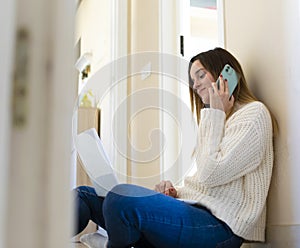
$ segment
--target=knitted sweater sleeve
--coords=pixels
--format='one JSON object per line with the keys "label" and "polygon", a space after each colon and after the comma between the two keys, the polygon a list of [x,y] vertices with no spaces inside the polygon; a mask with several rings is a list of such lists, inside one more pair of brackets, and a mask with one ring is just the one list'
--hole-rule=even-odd
{"label": "knitted sweater sleeve", "polygon": [[223,185],[235,180],[256,169],[261,163],[272,128],[269,112],[262,103],[255,102],[255,103],[248,104],[238,111],[226,121],[224,112],[214,109],[203,109],[201,112],[201,119],[198,132],[198,145],[196,151],[196,161],[198,170],[197,179],[201,184],[207,187],[211,187]]}

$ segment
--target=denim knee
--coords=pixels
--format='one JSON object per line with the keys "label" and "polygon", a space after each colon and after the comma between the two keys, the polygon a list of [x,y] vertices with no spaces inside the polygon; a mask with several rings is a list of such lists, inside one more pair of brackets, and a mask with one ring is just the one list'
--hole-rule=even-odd
{"label": "denim knee", "polygon": [[148,189],[143,188],[135,185],[125,184],[120,184],[111,189],[106,196],[103,205],[103,213],[106,218],[114,216],[115,219],[119,217],[124,220],[123,215],[125,211],[127,217],[132,215],[132,213],[139,204],[141,204],[141,197],[145,197],[145,192],[148,192]]}
{"label": "denim knee", "polygon": [[76,191],[80,194],[84,192],[85,193],[93,193],[94,195],[95,191],[94,188],[93,188],[89,186],[86,186],[82,185],[84,186],[79,186],[74,189]]}
{"label": "denim knee", "polygon": [[122,184],[114,187],[106,196],[103,205],[103,214],[105,222],[110,239],[109,243],[109,247],[132,247],[128,245],[136,243],[140,238],[140,233],[137,229],[139,220],[136,207],[140,204],[140,198],[135,196],[135,186],[133,185]]}
{"label": "denim knee", "polygon": [[159,193],[149,189],[140,186],[129,184],[119,184],[112,188],[112,190],[106,195],[103,208],[103,211],[114,209],[116,211],[118,211],[118,209],[124,209],[125,205],[128,211],[131,206],[135,206],[143,203],[149,196],[153,196],[159,194]]}
{"label": "denim knee", "polygon": [[120,184],[116,186],[112,188],[112,189],[106,196],[103,205],[103,209],[104,217],[108,212],[112,213],[116,213],[119,212],[122,208],[121,200],[122,202],[126,197],[125,191],[127,192],[129,191],[124,188],[126,188],[125,184]]}
{"label": "denim knee", "polygon": [[159,193],[144,187],[136,185],[130,184],[119,184],[112,188],[113,189],[109,192],[115,193],[115,194],[127,197],[144,197],[151,196],[159,194]]}

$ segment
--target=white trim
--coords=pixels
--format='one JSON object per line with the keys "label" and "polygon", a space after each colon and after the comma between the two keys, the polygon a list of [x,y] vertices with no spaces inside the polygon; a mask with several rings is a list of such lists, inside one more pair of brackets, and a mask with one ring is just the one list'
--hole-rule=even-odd
{"label": "white trim", "polygon": [[190,1],[188,1],[176,0],[177,7],[178,23],[177,22],[178,27],[178,31],[179,31],[178,35],[183,35],[188,38],[189,38],[190,33],[188,28],[186,27],[190,27],[190,13],[189,15],[190,9]]}
{"label": "white trim", "polygon": [[280,248],[284,247],[293,248],[297,248],[299,247],[300,239],[299,235],[300,231],[300,226],[298,225],[282,225],[278,224],[276,225],[267,225],[266,229],[266,233],[267,239],[265,243],[255,242],[248,242],[243,244],[241,248]]}
{"label": "white trim", "polygon": [[[174,1],[166,0],[159,0],[159,50],[162,55],[167,54],[180,55],[180,43],[179,41],[180,35],[184,35],[184,31],[181,20],[177,20],[183,18],[180,14],[182,9],[182,5],[184,1],[178,0]],[[172,92],[178,94],[180,86],[177,84],[170,84],[170,80],[172,81],[175,79],[167,78],[162,72],[159,77],[159,89],[161,89],[159,99],[159,105],[163,110],[165,105],[166,105],[163,92]],[[169,155],[164,153],[160,157],[160,180],[167,180],[179,178],[181,169],[179,168],[175,171],[170,172],[167,174],[165,173],[168,166],[171,163]],[[160,129],[163,134],[170,134],[172,131],[177,131],[170,129],[172,123],[168,123],[168,119],[165,116],[165,111],[160,111],[159,121]],[[167,135],[166,145],[171,144],[176,144],[177,142],[176,134],[174,135]],[[167,61],[163,61],[165,57],[160,55],[159,67],[161,72],[165,71],[163,67],[166,62]],[[174,149],[175,145],[172,151],[169,149],[163,151],[178,153],[178,147]],[[178,113],[174,113],[175,116],[179,116],[180,110],[178,105],[176,109]],[[164,142],[163,141],[164,136],[161,136],[160,142]],[[175,27],[174,26],[174,20],[176,20]],[[174,64],[173,66],[178,66]]]}
{"label": "white trim", "polygon": [[10,145],[11,131],[10,123],[11,115],[10,107],[11,101],[11,82],[13,55],[13,50],[15,42],[14,38],[15,30],[15,0],[8,1],[4,1],[1,5],[0,14],[0,22],[6,24],[2,26],[2,36],[0,42],[0,55],[1,53],[0,62],[1,69],[0,80],[0,100],[1,98],[0,113],[1,118],[0,127],[0,155],[1,159],[0,166],[1,173],[0,174],[0,197],[1,201],[0,208],[0,247],[7,247],[6,239],[5,236],[7,232],[7,211],[8,207],[7,202],[7,197],[9,194],[8,182],[9,170]]}
{"label": "white trim", "polygon": [[[159,50],[162,54],[163,53],[164,47],[164,29],[163,14],[168,14],[169,12],[164,13],[163,11],[165,0],[159,0],[159,16],[158,14],[159,22],[159,36],[158,34],[159,40]],[[160,156],[159,161],[160,165],[160,174],[159,172],[160,177],[160,181],[164,179],[164,175],[161,172],[164,171],[164,160],[163,156]],[[164,126],[164,120],[162,111],[160,111],[159,114],[159,127],[162,131],[164,134],[163,130]],[[164,87],[164,81],[162,76],[160,74],[159,79],[159,88],[163,89]],[[164,102],[163,95],[161,94],[159,94],[159,106],[163,106]],[[161,68],[163,64],[163,61],[159,60],[159,68]]]}
{"label": "white trim", "polygon": [[[111,95],[111,110],[112,118],[114,113],[123,100],[127,97],[127,79],[122,80],[122,83],[114,81],[119,77],[116,75],[127,75],[121,72],[127,72],[127,65],[122,65],[121,68],[117,68],[118,63],[114,63],[114,62],[128,54],[127,42],[128,38],[128,29],[127,25],[128,21],[128,10],[127,1],[123,1],[113,0],[111,3],[111,23],[112,27],[111,38],[112,43],[111,48],[111,59],[113,63],[112,73],[112,81],[115,85],[117,82],[116,89],[114,91],[115,95]],[[127,111],[121,113],[120,117],[120,121],[115,122],[112,128],[112,132],[118,137],[118,141],[121,146],[125,148],[125,151],[121,151],[127,155],[127,135],[124,135],[124,130],[126,134],[127,128]],[[113,160],[116,170],[122,175],[127,175],[127,158],[116,149],[114,142],[111,142],[111,148],[114,156]]]}
{"label": "white trim", "polygon": [[220,47],[226,48],[225,37],[226,32],[225,27],[225,13],[224,4],[224,0],[217,0],[217,5],[218,23],[218,40]]}

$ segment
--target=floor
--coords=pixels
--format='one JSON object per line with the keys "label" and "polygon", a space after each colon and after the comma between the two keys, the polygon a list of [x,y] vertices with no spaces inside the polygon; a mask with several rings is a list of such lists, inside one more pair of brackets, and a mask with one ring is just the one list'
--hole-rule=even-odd
{"label": "floor", "polygon": [[78,237],[74,238],[72,238],[71,242],[70,240],[71,244],[70,247],[73,248],[86,248],[88,247],[81,243],[80,242]]}
{"label": "floor", "polygon": [[83,244],[79,242],[79,237],[84,234],[88,233],[92,233],[96,231],[97,230],[97,226],[98,225],[94,224],[91,220],[87,226],[84,231],[77,235],[78,236],[73,237],[71,243],[72,243],[71,247],[74,248],[86,248],[88,247]]}
{"label": "floor", "polygon": [[86,246],[80,243],[72,243],[75,244],[70,247],[74,248],[88,248]]}

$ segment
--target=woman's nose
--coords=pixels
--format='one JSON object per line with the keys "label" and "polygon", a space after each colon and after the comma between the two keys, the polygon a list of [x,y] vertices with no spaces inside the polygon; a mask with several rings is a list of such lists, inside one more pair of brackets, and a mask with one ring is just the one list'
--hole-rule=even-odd
{"label": "woman's nose", "polygon": [[194,80],[193,87],[193,89],[197,89],[200,85],[199,80],[195,79],[197,80]]}

